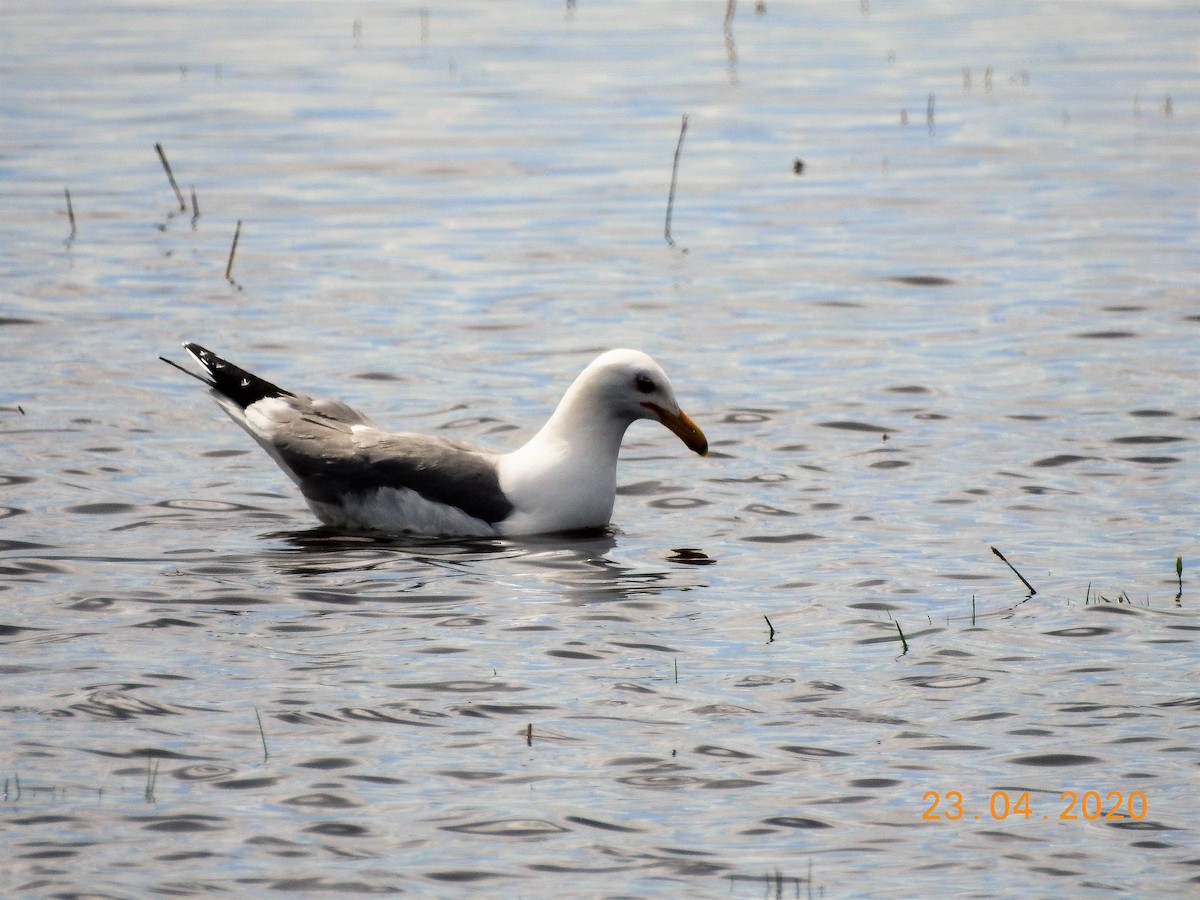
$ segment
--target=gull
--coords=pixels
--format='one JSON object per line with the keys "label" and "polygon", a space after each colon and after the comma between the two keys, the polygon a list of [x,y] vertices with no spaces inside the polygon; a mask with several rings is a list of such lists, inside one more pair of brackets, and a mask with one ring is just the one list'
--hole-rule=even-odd
{"label": "gull", "polygon": [[324,524],[339,529],[436,536],[513,536],[603,529],[609,525],[614,505],[618,452],[628,426],[641,418],[660,422],[698,455],[707,455],[708,443],[702,431],[680,407],[666,373],[650,356],[637,350],[619,349],[602,353],[575,379],[544,426],[521,447],[505,454],[444,437],[386,431],[344,403],[293,393],[240,368],[195,343],[184,342],[184,349],[205,369],[202,375],[160,356],[161,360],[206,384],[219,406],[245,430],[298,486],[309,507]]}

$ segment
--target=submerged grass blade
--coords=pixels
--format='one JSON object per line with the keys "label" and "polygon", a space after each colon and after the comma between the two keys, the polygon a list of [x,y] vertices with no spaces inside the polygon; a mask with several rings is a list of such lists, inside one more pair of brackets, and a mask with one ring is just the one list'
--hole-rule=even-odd
{"label": "submerged grass blade", "polygon": [[893,619],[895,625],[900,639],[902,643],[903,653],[907,653],[909,648],[899,622]]}

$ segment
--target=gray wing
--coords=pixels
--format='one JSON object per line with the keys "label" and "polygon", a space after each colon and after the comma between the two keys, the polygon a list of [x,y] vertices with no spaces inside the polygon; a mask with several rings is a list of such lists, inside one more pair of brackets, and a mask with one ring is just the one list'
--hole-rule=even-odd
{"label": "gray wing", "polygon": [[346,494],[364,494],[382,488],[408,489],[431,501],[460,508],[467,514],[492,524],[505,519],[515,508],[501,490],[495,455],[462,442],[424,435],[383,432],[346,405],[335,401],[317,400],[300,406],[291,402],[295,415],[275,430],[270,442],[279,459],[290,469],[305,496],[314,501],[335,504]]}

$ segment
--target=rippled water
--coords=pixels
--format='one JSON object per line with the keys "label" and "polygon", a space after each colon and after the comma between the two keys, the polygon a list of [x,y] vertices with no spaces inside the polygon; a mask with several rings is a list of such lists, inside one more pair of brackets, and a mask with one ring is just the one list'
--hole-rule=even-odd
{"label": "rippled water", "polygon": [[[603,896],[1186,896],[1200,879],[1197,609],[1198,259],[1200,14],[1193,3],[846,3],[815,4],[683,3],[230,4],[8,3],[0,12],[0,372],[0,646],[5,894],[115,896],[391,892]],[[599,348],[638,345],[663,362],[715,452],[697,460],[663,430],[637,425],[625,445],[614,534],[590,540],[382,541],[321,532],[284,476],[186,379],[156,361],[187,337],[287,386],[343,397],[383,423],[512,447],[547,414],[564,386]],[[669,248],[662,219],[682,114],[688,113]],[[180,212],[153,147],[162,142],[189,208]],[[223,277],[237,221],[244,223],[229,283]]]}

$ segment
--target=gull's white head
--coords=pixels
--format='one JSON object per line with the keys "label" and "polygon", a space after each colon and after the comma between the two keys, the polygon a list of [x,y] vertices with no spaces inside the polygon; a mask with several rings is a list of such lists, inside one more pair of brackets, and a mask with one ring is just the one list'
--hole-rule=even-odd
{"label": "gull's white head", "polygon": [[703,457],[708,451],[707,439],[701,430],[680,407],[668,378],[663,369],[648,355],[637,350],[617,349],[602,354],[588,366],[571,387],[569,394],[584,395],[610,415],[627,423],[640,419],[650,419],[661,423],[679,437],[687,447]]}

